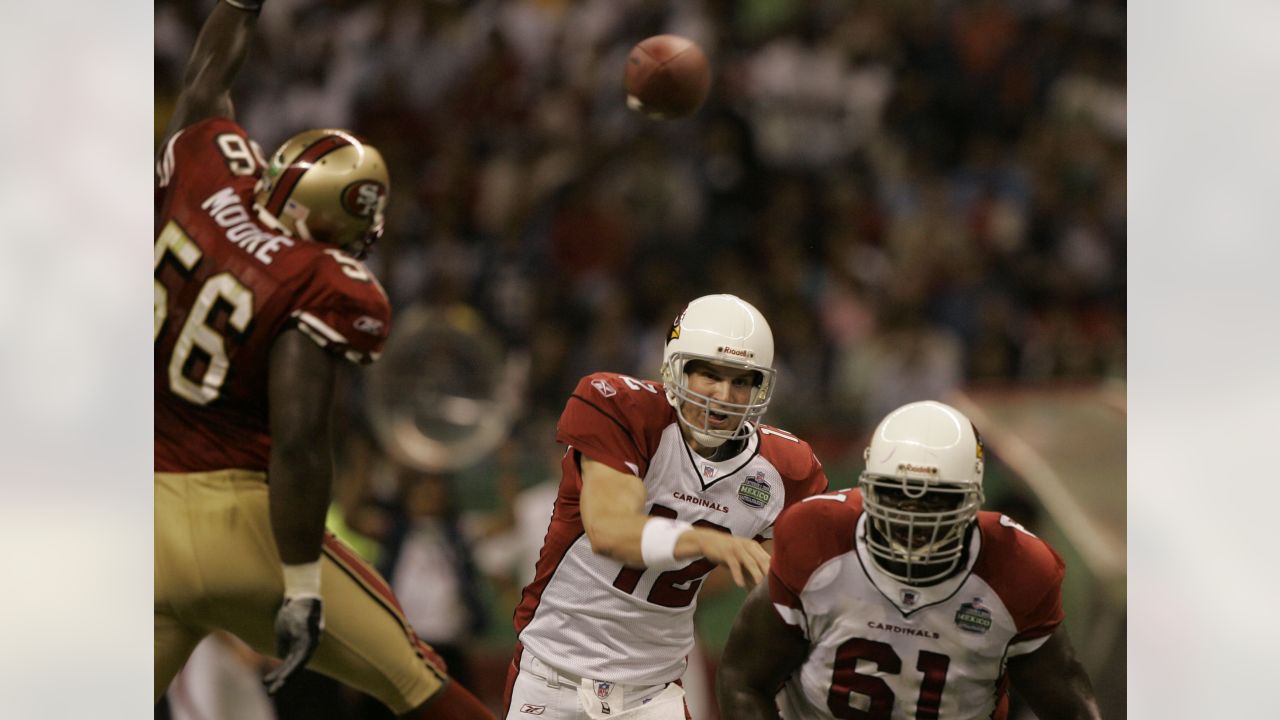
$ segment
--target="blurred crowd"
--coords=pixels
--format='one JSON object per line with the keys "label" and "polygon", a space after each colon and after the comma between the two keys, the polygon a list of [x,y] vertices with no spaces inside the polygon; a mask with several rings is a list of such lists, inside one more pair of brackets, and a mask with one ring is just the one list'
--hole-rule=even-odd
{"label": "blurred crowd", "polygon": [[[552,423],[580,376],[601,369],[656,379],[666,329],[687,300],[713,291],[738,294],[762,309],[775,334],[781,388],[766,420],[809,437],[837,428],[856,437],[899,404],[982,382],[1073,382],[1125,376],[1126,265],[1126,34],[1124,0],[269,0],[253,50],[233,94],[239,120],[266,150],[307,127],[350,127],[382,149],[393,179],[386,234],[371,261],[395,308],[464,306],[477,313],[505,347],[527,359],[523,431],[500,466],[530,465],[537,481],[555,476]],[[334,527],[350,527],[349,539],[381,566],[430,640],[452,652],[486,629],[477,573],[508,564],[493,616],[505,619],[541,540],[554,486],[537,484],[524,511],[513,474],[496,480],[503,503],[478,529],[462,525],[448,482],[390,466],[371,473],[367,432],[340,455],[354,483],[339,483]],[[714,82],[707,103],[690,119],[657,122],[626,110],[622,80],[625,58],[634,42],[665,31],[697,40],[711,61]],[[172,110],[185,60],[214,0],[156,1],[156,137]]]}
{"label": "blurred crowd", "polygon": [[[267,150],[306,126],[352,127],[382,148],[393,174],[387,233],[373,263],[398,310],[417,303],[470,305],[480,311],[509,347],[526,350],[531,360],[528,406],[554,415],[581,374],[603,369],[654,378],[665,329],[685,301],[710,291],[735,293],[758,305],[774,327],[783,386],[770,420],[803,433],[814,420],[836,416],[862,427],[904,401],[939,396],[967,381],[1031,381],[1123,377],[1125,364],[1125,24],[1123,0],[455,0],[271,0],[263,14],[258,39],[235,92],[239,119]],[[635,41],[665,31],[699,41],[712,63],[714,80],[708,101],[692,119],[657,123],[626,110],[621,80],[625,57]],[[161,2],[156,3],[156,127],[167,117],[194,34],[213,2]]]}

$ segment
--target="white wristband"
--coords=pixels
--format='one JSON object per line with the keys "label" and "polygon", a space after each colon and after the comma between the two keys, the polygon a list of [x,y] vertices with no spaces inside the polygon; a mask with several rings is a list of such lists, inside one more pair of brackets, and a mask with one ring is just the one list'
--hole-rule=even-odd
{"label": "white wristband", "polygon": [[674,549],[680,535],[692,527],[691,523],[657,517],[649,519],[644,526],[641,539],[641,554],[646,567],[659,570],[671,570],[687,563],[674,557]]}
{"label": "white wristband", "polygon": [[311,563],[293,565],[283,564],[284,594],[285,598],[308,597],[320,597],[321,562],[318,560]]}

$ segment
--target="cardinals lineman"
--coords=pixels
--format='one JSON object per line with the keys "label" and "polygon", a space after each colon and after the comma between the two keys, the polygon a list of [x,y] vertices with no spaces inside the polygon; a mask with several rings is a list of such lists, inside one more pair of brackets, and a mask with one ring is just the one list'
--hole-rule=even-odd
{"label": "cardinals lineman", "polygon": [[580,720],[607,718],[679,720],[687,716],[679,680],[694,640],[693,613],[702,579],[718,564],[727,566],[739,587],[763,581],[769,558],[762,546],[781,510],[828,488],[826,475],[807,443],[786,432],[759,423],[774,391],[773,340],[767,321],[753,306],[729,294],[694,299],[674,322],[665,347],[662,385],[603,371],[583,378],[569,399],[558,426],[558,440],[568,445],[557,500],[533,581],[525,588],[514,618],[519,640],[508,675],[505,717]]}
{"label": "cardinals lineman", "polygon": [[1004,515],[978,511],[982,501],[983,451],[980,436],[965,415],[940,402],[911,403],[892,412],[876,427],[857,490],[817,496],[795,506],[779,518],[768,586],[752,593],[735,623],[719,670],[718,693],[722,715],[739,720],[780,717],[774,699],[779,688],[784,718],[865,718],[871,720],[1005,718],[1010,678],[1042,720],[1099,717],[1091,685],[1062,628],[1061,584],[1065,565],[1052,548]]}

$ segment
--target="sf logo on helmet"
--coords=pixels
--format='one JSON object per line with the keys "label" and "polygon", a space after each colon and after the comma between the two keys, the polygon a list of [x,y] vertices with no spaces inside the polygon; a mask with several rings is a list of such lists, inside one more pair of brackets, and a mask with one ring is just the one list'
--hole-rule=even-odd
{"label": "sf logo on helmet", "polygon": [[370,217],[374,214],[386,192],[385,188],[381,183],[371,180],[361,180],[347,186],[342,193],[342,205],[349,213],[361,217]]}

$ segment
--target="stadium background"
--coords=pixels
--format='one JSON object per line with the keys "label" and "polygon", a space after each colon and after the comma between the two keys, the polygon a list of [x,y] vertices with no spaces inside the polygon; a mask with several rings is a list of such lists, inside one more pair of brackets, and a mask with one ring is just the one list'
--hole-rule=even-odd
{"label": "stadium background", "polygon": [[[994,454],[987,500],[1047,536],[1069,561],[1068,622],[1110,718],[1124,717],[1125,551],[1126,30],[1124,2],[976,0],[671,2],[518,0],[466,3],[271,0],[234,95],[240,120],[266,150],[306,126],[351,127],[382,148],[393,173],[388,232],[372,263],[399,313],[392,348],[370,376],[345,378],[342,411],[347,419],[335,520],[350,533],[379,537],[409,471],[396,466],[461,450],[474,459],[446,473],[454,503],[483,534],[510,522],[513,493],[548,479],[558,454],[550,428],[577,378],[598,368],[655,378],[664,329],[685,301],[707,292],[733,292],[760,306],[775,330],[781,389],[767,420],[812,441],[836,488],[854,484],[867,431],[884,412],[908,400],[934,396],[954,402],[974,417]],[[693,119],[657,124],[627,112],[621,97],[622,62],[631,43],[657,32],[679,32],[700,42],[713,62],[712,97]],[[172,108],[183,62],[211,2],[156,2],[156,137]],[[511,648],[510,612],[517,582],[485,576],[478,584],[489,623],[465,643],[483,691]],[[712,665],[742,594],[730,588],[703,599],[698,630]],[[441,446],[387,429],[398,409]]]}

